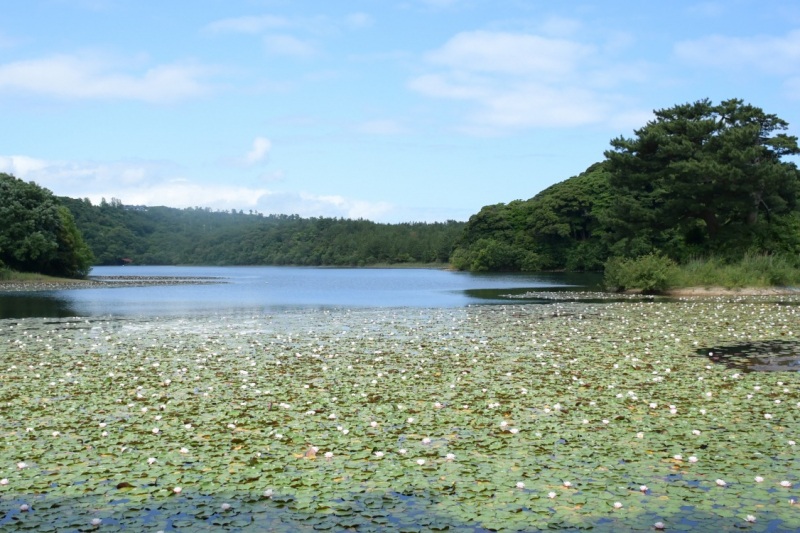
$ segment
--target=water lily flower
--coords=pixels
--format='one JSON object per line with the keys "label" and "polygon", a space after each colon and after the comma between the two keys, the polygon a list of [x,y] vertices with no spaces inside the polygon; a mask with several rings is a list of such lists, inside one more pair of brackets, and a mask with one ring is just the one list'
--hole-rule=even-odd
{"label": "water lily flower", "polygon": [[641,485],[639,488],[640,491],[644,493],[645,493],[650,489],[645,485]]}
{"label": "water lily flower", "polygon": [[717,479],[715,482],[717,486],[723,487],[727,485],[727,484],[724,480],[720,479]]}
{"label": "water lily flower", "polygon": [[380,458],[384,456],[384,452],[380,451],[375,451],[377,452],[374,452],[375,457]]}
{"label": "water lily flower", "polygon": [[516,488],[520,489],[524,489],[525,487],[525,483],[523,482],[517,482],[516,484]]}
{"label": "water lily flower", "polygon": [[517,428],[511,428],[509,431],[510,433],[515,434],[519,433],[520,430]]}
{"label": "water lily flower", "polygon": [[448,453],[445,458],[450,461],[454,460],[456,458],[455,454],[451,453]]}
{"label": "water lily flower", "polygon": [[756,517],[753,515],[747,515],[745,519],[748,522],[752,523],[756,522]]}
{"label": "water lily flower", "polygon": [[402,454],[400,455],[405,455],[407,452],[407,450],[403,448],[402,448],[398,450],[398,453]]}
{"label": "water lily flower", "polygon": [[422,443],[425,444],[430,444],[431,440],[430,438],[426,437],[422,439]]}
{"label": "water lily flower", "polygon": [[29,511],[30,508],[28,504],[23,504],[19,506],[20,511],[25,512]]}
{"label": "water lily flower", "polygon": [[265,497],[270,498],[272,497],[274,493],[273,489],[267,489],[266,491],[265,489],[264,495]]}
{"label": "water lily flower", "polygon": [[179,452],[183,454],[189,453],[189,452],[188,448],[184,447],[180,448]]}
{"label": "water lily flower", "polygon": [[568,488],[572,487],[572,483],[569,481],[564,481],[563,484],[564,487]]}
{"label": "water lily flower", "polygon": [[677,454],[673,456],[673,459],[677,461],[681,461],[683,460],[682,455],[678,454]]}
{"label": "water lily flower", "polygon": [[695,456],[690,456],[688,459],[689,462],[692,463],[696,463],[698,462],[698,458]]}
{"label": "water lily flower", "polygon": [[636,435],[637,438],[639,439],[643,439],[644,437],[644,433],[642,432],[638,432]]}
{"label": "water lily flower", "polygon": [[552,491],[548,493],[548,498],[552,499],[556,498],[557,494],[554,492]]}
{"label": "water lily flower", "polygon": [[160,432],[159,428],[155,427],[157,428],[153,428],[152,431],[153,434],[158,434]]}
{"label": "water lily flower", "polygon": [[93,518],[91,521],[91,525],[96,527],[102,524],[102,519],[98,518]]}
{"label": "water lily flower", "polygon": [[617,501],[617,502],[614,503],[613,506],[615,509],[620,509],[624,506],[623,505],[622,503]]}
{"label": "water lily flower", "polygon": [[370,424],[371,427],[374,428],[378,426],[378,423],[375,421],[371,421]]}
{"label": "water lily flower", "polygon": [[501,427],[505,428],[508,424],[508,422],[504,420],[500,422],[500,427]]}
{"label": "water lily flower", "polygon": [[773,417],[773,415],[769,413],[765,413],[764,416],[765,419],[772,419]]}
{"label": "water lily flower", "polygon": [[780,485],[783,487],[788,488],[792,487],[792,483],[791,482],[787,480],[784,480],[780,482]]}
{"label": "water lily flower", "polygon": [[18,462],[17,464],[17,468],[19,469],[23,469],[27,467],[28,465],[24,462]]}
{"label": "water lily flower", "polygon": [[409,417],[408,419],[407,417],[407,423],[412,423],[414,422],[414,418],[413,417]]}
{"label": "water lily flower", "polygon": [[178,486],[177,486],[173,488],[173,493],[178,494],[180,494],[182,492],[182,488]]}
{"label": "water lily flower", "polygon": [[416,462],[417,464],[421,466],[425,464],[425,459],[418,459]]}
{"label": "water lily flower", "polygon": [[152,457],[151,457],[147,459],[147,460],[148,465],[151,465],[155,463],[156,461],[156,459]]}
{"label": "water lily flower", "polygon": [[658,530],[663,530],[665,529],[665,525],[664,523],[659,521],[654,524],[654,528]]}
{"label": "water lily flower", "polygon": [[9,484],[9,480],[6,478],[2,478],[4,479],[0,479],[0,485],[7,485]]}
{"label": "water lily flower", "polygon": [[326,452],[325,452],[324,456],[326,459],[330,459],[335,455],[330,451]]}
{"label": "water lily flower", "polygon": [[221,506],[221,510],[224,512],[229,510],[231,507],[232,506],[228,503],[223,503]]}
{"label": "water lily flower", "polygon": [[694,429],[696,430],[692,430],[692,434],[696,436],[700,435],[702,431]]}
{"label": "water lily flower", "polygon": [[764,481],[764,478],[761,476],[755,476],[754,480],[756,481],[754,482],[760,483]]}

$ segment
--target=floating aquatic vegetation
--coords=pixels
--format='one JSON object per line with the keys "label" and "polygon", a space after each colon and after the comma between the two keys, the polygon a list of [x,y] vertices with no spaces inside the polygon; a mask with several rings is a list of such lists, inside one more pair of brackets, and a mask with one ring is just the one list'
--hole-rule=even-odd
{"label": "floating aquatic vegetation", "polygon": [[158,320],[0,320],[0,526],[5,530],[184,530],[199,529],[465,531],[593,528],[603,530],[767,527],[785,530],[800,529],[796,500],[800,462],[795,443],[800,436],[800,376],[797,372],[745,373],[694,355],[711,347],[800,340],[800,307],[731,299],[700,301],[642,301],[432,309],[330,310]]}

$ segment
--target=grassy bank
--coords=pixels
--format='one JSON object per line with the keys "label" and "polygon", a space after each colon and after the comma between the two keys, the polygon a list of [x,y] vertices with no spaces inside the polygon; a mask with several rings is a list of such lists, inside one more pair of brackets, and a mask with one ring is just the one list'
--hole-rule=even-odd
{"label": "grassy bank", "polygon": [[796,260],[785,256],[747,255],[737,262],[727,262],[717,258],[699,258],[680,265],[665,257],[653,254],[634,259],[613,258],[606,263],[605,284],[610,290],[639,290],[653,292],[660,292],[676,289],[695,287],[719,287],[727,289],[788,287],[800,287],[800,266]]}

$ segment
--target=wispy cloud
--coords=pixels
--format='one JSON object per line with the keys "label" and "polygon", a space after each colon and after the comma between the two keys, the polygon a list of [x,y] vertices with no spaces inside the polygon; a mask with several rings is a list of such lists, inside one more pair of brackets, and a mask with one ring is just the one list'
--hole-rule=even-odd
{"label": "wispy cloud", "polygon": [[297,214],[303,217],[321,216],[332,217],[339,217],[355,219],[362,218],[372,220],[378,220],[385,219],[393,210],[392,204],[385,202],[372,202],[335,195],[320,195],[304,192],[276,192],[267,194],[259,198],[257,205],[259,211],[267,213],[276,213]]}
{"label": "wispy cloud", "polygon": [[[619,112],[631,112],[618,107],[620,99],[615,91],[623,81],[640,81],[645,78],[631,68],[623,69],[601,57],[599,47],[574,40],[523,33],[498,31],[472,31],[457,34],[439,48],[425,55],[426,62],[438,70],[414,78],[409,83],[410,89],[431,97],[461,101],[474,107],[461,130],[478,134],[494,134],[522,128],[543,127],[567,127],[600,122]],[[624,77],[608,76],[606,72],[623,73]]]}
{"label": "wispy cloud", "polygon": [[761,35],[750,37],[731,37],[720,35],[715,35],[693,40],[688,40],[677,43],[674,48],[676,56],[682,60],[693,65],[716,70],[726,70],[735,69],[739,71],[757,72],[776,75],[800,74],[800,30],[795,30],[781,36],[771,35]]}
{"label": "wispy cloud", "polygon": [[271,150],[272,144],[270,140],[264,137],[256,137],[253,142],[252,149],[244,156],[244,163],[247,165],[254,165],[265,160]]}
{"label": "wispy cloud", "polygon": [[213,87],[206,80],[215,72],[211,67],[195,64],[165,64],[152,66],[138,70],[124,61],[117,61],[89,54],[58,54],[46,57],[0,64],[0,91],[32,93],[63,99],[104,99],[137,100],[156,103],[172,102],[209,93]]}

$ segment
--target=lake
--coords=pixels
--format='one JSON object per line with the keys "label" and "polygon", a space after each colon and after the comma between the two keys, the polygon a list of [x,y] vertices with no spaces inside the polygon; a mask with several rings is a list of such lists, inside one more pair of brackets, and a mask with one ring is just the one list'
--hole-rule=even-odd
{"label": "lake", "polygon": [[[0,318],[95,316],[179,316],[216,314],[273,312],[285,309],[312,308],[385,308],[396,307],[451,308],[480,304],[510,303],[505,295],[531,291],[596,290],[602,278],[597,274],[551,273],[534,274],[504,273],[480,274],[432,269],[313,268],[309,267],[222,267],[124,266],[124,267],[94,267],[90,276],[159,276],[189,278],[216,278],[220,283],[93,288],[0,294]],[[515,299],[512,303],[541,303],[545,300]]]}

